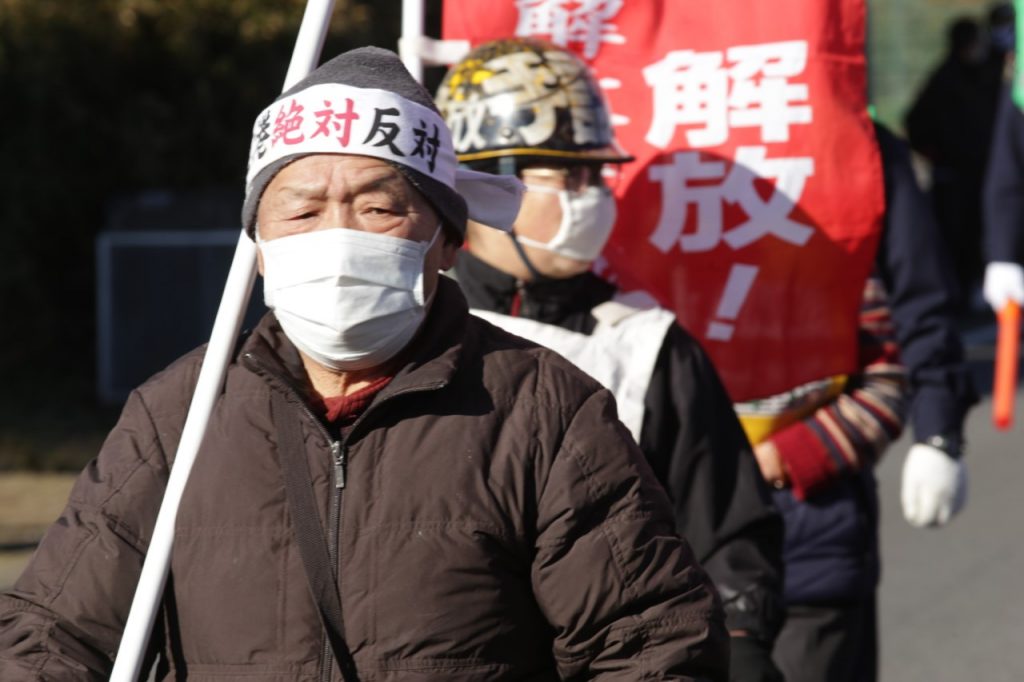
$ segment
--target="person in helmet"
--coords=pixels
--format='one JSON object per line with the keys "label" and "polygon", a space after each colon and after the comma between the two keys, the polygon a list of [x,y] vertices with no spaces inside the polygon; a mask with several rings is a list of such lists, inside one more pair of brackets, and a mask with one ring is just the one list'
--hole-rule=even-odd
{"label": "person in helmet", "polygon": [[459,252],[453,273],[476,314],[512,332],[557,350],[615,393],[620,420],[628,427],[673,501],[677,530],[688,540],[722,596],[732,639],[732,680],[781,680],[769,654],[781,617],[781,524],[747,441],[715,369],[695,339],[676,322],[673,314],[647,300],[620,294],[614,285],[589,272],[602,250],[616,221],[616,204],[603,176],[607,166],[632,160],[615,142],[606,105],[585,64],[569,52],[537,40],[498,40],[478,47],[448,71],[435,101],[450,127],[459,161],[476,170],[520,177],[527,189],[511,235],[469,221],[465,250]]}

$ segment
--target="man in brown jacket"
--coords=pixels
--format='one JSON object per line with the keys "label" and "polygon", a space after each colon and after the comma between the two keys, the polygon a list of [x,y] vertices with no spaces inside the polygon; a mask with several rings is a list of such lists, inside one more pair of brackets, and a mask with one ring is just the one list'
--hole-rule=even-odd
{"label": "man in brown jacket", "polygon": [[[257,240],[270,314],[243,340],[214,411],[179,512],[168,585],[151,647],[159,679],[384,680],[725,679],[728,643],[719,602],[685,542],[675,537],[669,503],[619,420],[610,394],[558,356],[470,316],[456,285],[438,279],[438,270],[451,267],[469,215],[483,223],[508,224],[516,209],[516,188],[456,170],[452,143],[428,93],[414,82],[392,53],[367,47],[329,61],[270,105],[254,127],[243,222]],[[68,505],[11,593],[0,597],[0,680],[103,680],[109,674],[204,352],[199,348],[134,391],[117,426],[77,483]]]}

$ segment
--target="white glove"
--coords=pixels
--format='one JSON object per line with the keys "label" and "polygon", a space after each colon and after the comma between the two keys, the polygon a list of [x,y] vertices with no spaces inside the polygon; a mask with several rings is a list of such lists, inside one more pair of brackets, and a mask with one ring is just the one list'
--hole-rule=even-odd
{"label": "white glove", "polygon": [[911,446],[904,463],[902,474],[901,499],[904,517],[913,527],[943,526],[964,507],[967,496],[967,477],[966,468],[961,460],[952,457],[942,450],[927,444],[919,443]]}
{"label": "white glove", "polygon": [[983,296],[988,303],[996,313],[1000,312],[1009,300],[1015,301],[1019,304],[1024,305],[1024,269],[1020,264],[1009,262],[989,262],[986,267],[983,286]]}

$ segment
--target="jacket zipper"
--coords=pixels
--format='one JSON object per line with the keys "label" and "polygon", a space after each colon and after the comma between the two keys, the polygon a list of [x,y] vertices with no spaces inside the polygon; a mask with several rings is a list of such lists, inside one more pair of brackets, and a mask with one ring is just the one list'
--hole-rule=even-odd
{"label": "jacket zipper", "polygon": [[[332,495],[332,505],[329,518],[328,541],[328,551],[332,573],[338,585],[339,600],[341,595],[340,577],[338,571],[339,564],[341,508],[342,496],[346,481],[346,461],[348,449],[347,444],[349,440],[366,419],[371,410],[364,412],[354,423],[346,436],[340,441],[332,439],[327,431],[301,398],[286,382],[268,369],[251,353],[245,353],[244,357],[260,370],[276,378],[297,401],[303,412],[330,445],[334,468],[334,491]],[[333,661],[326,629],[322,628],[323,646],[321,657],[320,682],[330,682],[333,666]],[[396,392],[387,397],[387,401],[406,394],[436,390],[445,386],[447,382],[443,381],[425,385],[412,387]]]}
{"label": "jacket zipper", "polygon": [[[346,484],[346,464],[349,440],[366,419],[369,410],[355,420],[347,435],[340,441],[330,439],[330,444],[334,467],[334,490],[332,496],[333,500],[329,519],[328,542],[328,553],[332,572],[338,588],[339,599],[341,598],[342,588],[338,571],[340,564],[340,539],[343,491]],[[324,644],[322,655],[320,682],[330,682],[334,664],[326,629],[323,630]],[[404,394],[436,389],[444,384],[435,384],[430,386],[409,388],[395,393],[388,397],[387,401]],[[322,431],[322,426],[303,402],[303,409],[313,420]]]}
{"label": "jacket zipper", "polygon": [[[338,574],[340,537],[340,515],[342,491],[345,481],[345,447],[340,441],[333,439],[318,419],[299,396],[295,395],[304,414],[323,436],[329,444],[332,459],[335,484],[333,490],[327,535],[328,551],[331,573],[338,587],[339,600],[341,593]],[[323,647],[321,653],[320,678],[321,682],[330,682],[334,663],[326,628],[322,628]]]}
{"label": "jacket zipper", "polygon": [[[341,594],[340,577],[338,573],[340,538],[341,504],[342,495],[345,484],[345,459],[346,449],[340,441],[332,440],[330,445],[334,469],[334,486],[332,496],[332,504],[329,517],[328,544],[328,552],[332,574],[338,587],[339,599]],[[323,631],[324,641],[321,662],[321,682],[329,682],[333,668],[333,662],[327,632]]]}

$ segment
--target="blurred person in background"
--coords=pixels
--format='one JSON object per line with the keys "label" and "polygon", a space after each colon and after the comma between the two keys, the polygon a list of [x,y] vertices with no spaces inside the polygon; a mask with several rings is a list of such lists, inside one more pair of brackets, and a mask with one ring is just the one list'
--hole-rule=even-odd
{"label": "blurred person in background", "polygon": [[1016,45],[1015,28],[1015,11],[1012,2],[997,2],[990,6],[987,23],[989,50],[988,60],[991,68],[995,70],[997,76],[1001,77],[1009,60],[1012,56]]}
{"label": "blurred person in background", "polygon": [[748,444],[715,369],[696,340],[675,322],[674,315],[649,301],[628,296],[589,271],[610,236],[616,217],[616,204],[602,174],[605,168],[631,160],[614,140],[605,103],[585,64],[570,52],[537,40],[513,39],[484,43],[449,70],[438,91],[437,104],[452,130],[459,159],[473,169],[520,177],[527,187],[522,206],[510,235],[470,220],[465,249],[459,253],[453,271],[474,313],[512,332],[557,350],[615,393],[618,410],[673,501],[678,530],[689,542],[723,598],[732,645],[731,680],[752,682],[782,680],[769,655],[780,618],[780,524]]}
{"label": "blurred person in background", "polygon": [[964,354],[955,319],[956,280],[950,250],[914,174],[908,145],[879,123],[874,124],[882,160],[886,201],[882,234],[876,258],[876,271],[883,282],[894,322],[895,331],[910,390],[907,418],[913,427],[914,442],[903,463],[901,486],[901,505],[905,519],[914,527],[939,527],[950,521],[966,505],[968,489],[967,471],[963,458],[966,445],[963,432],[966,415],[978,398]]}
{"label": "blurred person in background", "polygon": [[1024,306],[1024,189],[1024,117],[1014,83],[1007,82],[1001,92],[998,115],[992,141],[990,162],[987,171],[984,190],[985,228],[985,256],[987,261],[984,283],[984,297],[995,313],[999,313],[1011,301]]}
{"label": "blurred person in background", "polygon": [[[991,142],[989,163],[986,171],[983,201],[985,230],[984,253],[986,264],[983,292],[986,301],[997,315],[1011,301],[1024,305],[1024,232],[1024,115],[1021,108],[1024,104],[1024,93],[1020,92],[1019,58],[1014,52],[1016,41],[1012,32],[1004,28],[1000,34],[1004,36],[1003,43],[1008,44],[995,126]],[[1006,25],[1006,14],[1010,17],[1009,29],[1013,29],[1011,5],[1009,12],[1003,12],[1001,27]]]}
{"label": "blurred person in background", "polygon": [[961,17],[951,24],[948,31],[948,51],[946,57],[930,76],[906,116],[905,123],[911,147],[929,162],[931,170],[929,196],[944,239],[951,249],[959,291],[958,308],[964,311],[981,280],[981,191],[995,111],[1001,67],[993,68],[993,54],[980,25],[971,17]]}

